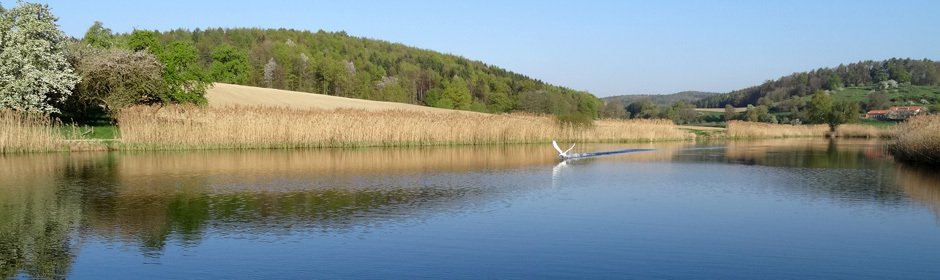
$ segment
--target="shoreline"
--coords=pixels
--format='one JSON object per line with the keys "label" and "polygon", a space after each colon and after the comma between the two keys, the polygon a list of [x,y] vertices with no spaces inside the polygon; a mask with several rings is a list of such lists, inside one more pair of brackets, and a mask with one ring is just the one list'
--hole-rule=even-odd
{"label": "shoreline", "polygon": [[[262,107],[225,107],[169,106],[159,107],[138,106],[123,110],[118,116],[115,139],[87,138],[75,129],[63,129],[62,125],[46,118],[31,117],[25,118],[13,114],[0,112],[0,128],[4,128],[6,135],[0,133],[0,154],[106,151],[158,151],[342,148],[458,146],[533,144],[548,144],[553,140],[570,143],[618,143],[709,142],[719,140],[746,140],[792,138],[827,138],[829,130],[819,125],[791,125],[738,122],[732,122],[725,128],[677,125],[667,120],[594,120],[588,125],[568,123],[548,115],[434,113],[397,110],[373,111],[346,109],[301,109]],[[894,130],[862,125],[842,125],[836,134],[836,138],[894,138]]]}

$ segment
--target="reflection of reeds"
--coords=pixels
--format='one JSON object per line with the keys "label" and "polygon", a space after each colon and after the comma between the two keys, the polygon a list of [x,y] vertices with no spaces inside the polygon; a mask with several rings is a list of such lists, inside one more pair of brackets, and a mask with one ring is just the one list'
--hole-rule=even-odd
{"label": "reflection of reeds", "polygon": [[58,125],[52,121],[49,117],[44,115],[10,111],[11,110],[0,110],[0,153],[33,152],[50,151],[62,149],[62,140],[57,131]]}
{"label": "reflection of reeds", "polygon": [[[729,141],[726,145],[725,155],[728,159],[752,161],[760,162],[765,160],[769,154],[779,153],[819,152],[826,151],[834,147],[841,151],[850,152],[858,152],[866,157],[871,158],[884,159],[883,150],[885,139],[845,139],[833,140],[818,138],[792,139],[777,139],[765,139],[750,141]],[[830,141],[836,141],[838,145],[834,146]]]}
{"label": "reflection of reeds", "polygon": [[[267,186],[270,181],[291,180],[304,182],[302,188],[312,187],[309,182],[322,178],[355,178],[390,176],[420,172],[461,172],[487,170],[502,170],[535,166],[554,162],[557,153],[549,146],[526,145],[503,148],[496,146],[429,147],[419,148],[312,149],[294,150],[261,150],[238,152],[205,151],[199,152],[173,152],[126,154],[116,158],[116,166],[120,174],[122,192],[135,193],[163,192],[161,186],[174,187],[174,182],[180,178],[203,178],[202,184],[212,186],[213,191],[241,191],[240,186],[259,184]],[[277,188],[291,187],[282,185]]]}
{"label": "reflection of reeds", "polygon": [[924,204],[932,209],[939,219],[940,217],[940,176],[933,171],[902,165],[898,165],[895,176],[897,183],[904,191],[904,192],[914,200]]}
{"label": "reflection of reeds", "polygon": [[909,119],[897,127],[895,138],[896,142],[891,149],[896,158],[907,161],[919,162],[929,164],[940,164],[940,115],[927,115],[925,116],[916,116]]}
{"label": "reflection of reeds", "polygon": [[[802,125],[774,124],[739,121],[730,121],[727,125],[727,133],[729,138],[783,138],[806,137],[826,137],[828,133],[828,125]],[[894,134],[892,128],[885,128],[866,125],[850,124],[843,124],[838,127],[835,136],[845,138],[887,138]]]}
{"label": "reflection of reeds", "polygon": [[827,125],[799,125],[777,124],[737,121],[729,121],[727,125],[727,133],[729,138],[779,138],[802,137],[824,137],[828,131]]}
{"label": "reflection of reeds", "polygon": [[132,149],[227,148],[306,147],[393,146],[548,142],[553,138],[562,141],[656,141],[693,139],[695,135],[678,129],[672,122],[655,120],[600,120],[592,127],[583,128],[560,125],[551,117],[522,114],[496,115],[461,113],[433,113],[409,111],[369,111],[344,109],[330,110],[303,110],[282,108],[244,107],[211,108],[190,106],[167,106],[163,107],[134,107],[123,110],[118,117],[123,142],[126,147]]}

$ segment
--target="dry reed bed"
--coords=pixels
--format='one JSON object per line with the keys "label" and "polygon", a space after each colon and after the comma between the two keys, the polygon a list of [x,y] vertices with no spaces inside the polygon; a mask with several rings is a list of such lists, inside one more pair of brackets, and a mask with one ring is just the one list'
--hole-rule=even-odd
{"label": "dry reed bed", "polygon": [[849,138],[893,138],[895,135],[895,127],[879,127],[870,125],[854,124],[843,124],[838,127],[836,133],[836,137]]}
{"label": "dry reed bed", "polygon": [[[727,136],[730,138],[785,138],[808,137],[827,137],[829,130],[828,125],[802,125],[774,124],[739,121],[730,121],[727,125]],[[888,138],[893,136],[894,132],[893,128],[876,127],[867,125],[851,124],[843,124],[838,127],[835,136],[849,138]]]}
{"label": "dry reed bed", "polygon": [[496,115],[465,113],[436,113],[409,111],[370,111],[346,109],[326,110],[309,110],[263,107],[229,107],[221,108],[186,106],[151,107],[139,106],[123,110],[118,117],[123,146],[128,149],[251,148],[290,147],[408,146],[427,145],[517,143],[547,142],[553,139],[570,142],[581,141],[600,142],[605,141],[644,142],[694,139],[694,135],[679,129],[669,121],[655,120],[625,121],[617,120],[598,120],[593,128],[582,128],[560,125],[552,117],[523,114]]}
{"label": "dry reed bed", "polygon": [[940,163],[940,115],[928,115],[924,116],[916,116],[897,126],[896,130],[895,143],[891,146],[891,150],[895,157],[901,160],[935,165]]}
{"label": "dry reed bed", "polygon": [[739,121],[730,121],[727,125],[727,134],[729,138],[781,138],[804,137],[825,137],[829,127],[825,125],[797,125],[775,124]]}
{"label": "dry reed bed", "polygon": [[38,114],[31,114],[6,110],[0,110],[0,154],[7,153],[32,152],[40,152],[61,150],[66,149],[62,137],[58,134],[59,125],[47,116]]}

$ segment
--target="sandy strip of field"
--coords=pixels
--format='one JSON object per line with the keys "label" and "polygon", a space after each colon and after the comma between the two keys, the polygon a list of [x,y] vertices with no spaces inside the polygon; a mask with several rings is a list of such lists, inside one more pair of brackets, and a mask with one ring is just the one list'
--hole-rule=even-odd
{"label": "sandy strip of field", "polygon": [[676,126],[680,129],[691,130],[712,131],[724,131],[727,129],[720,127],[714,127],[700,126],[682,125],[678,125],[680,126]]}
{"label": "sandy strip of field", "polygon": [[[725,112],[725,108],[695,108],[696,111],[703,112],[718,112],[723,113]],[[748,109],[745,107],[737,107],[733,109],[735,110],[734,111],[739,113],[744,112]]]}
{"label": "sandy strip of field", "polygon": [[457,112],[466,113],[475,113],[473,112],[444,109],[401,103],[374,101],[300,92],[226,84],[222,83],[214,83],[212,87],[207,90],[206,97],[210,107],[248,106],[279,107],[301,109],[336,109],[340,108],[359,109],[370,111],[399,110],[445,113]]}

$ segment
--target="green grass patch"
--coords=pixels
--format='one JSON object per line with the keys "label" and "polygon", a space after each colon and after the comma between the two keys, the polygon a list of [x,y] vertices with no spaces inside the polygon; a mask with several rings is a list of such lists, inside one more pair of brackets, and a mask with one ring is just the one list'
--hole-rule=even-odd
{"label": "green grass patch", "polygon": [[875,126],[876,127],[892,127],[897,125],[897,122],[889,121],[883,121],[871,120],[863,119],[859,121],[859,124]]}
{"label": "green grass patch", "polygon": [[[883,90],[888,94],[891,104],[897,106],[914,105],[926,105],[920,101],[926,101],[932,104],[937,103],[940,99],[940,86],[929,86],[903,85],[897,88]],[[867,97],[870,93],[880,91],[874,90],[870,87],[850,87],[839,91],[835,91],[833,95],[836,101],[854,101],[863,104],[868,101]],[[811,96],[803,98],[808,102]]]}
{"label": "green grass patch", "polygon": [[66,138],[75,140],[78,139],[89,139],[110,140],[119,139],[118,127],[114,125],[66,125],[61,127],[61,132]]}

